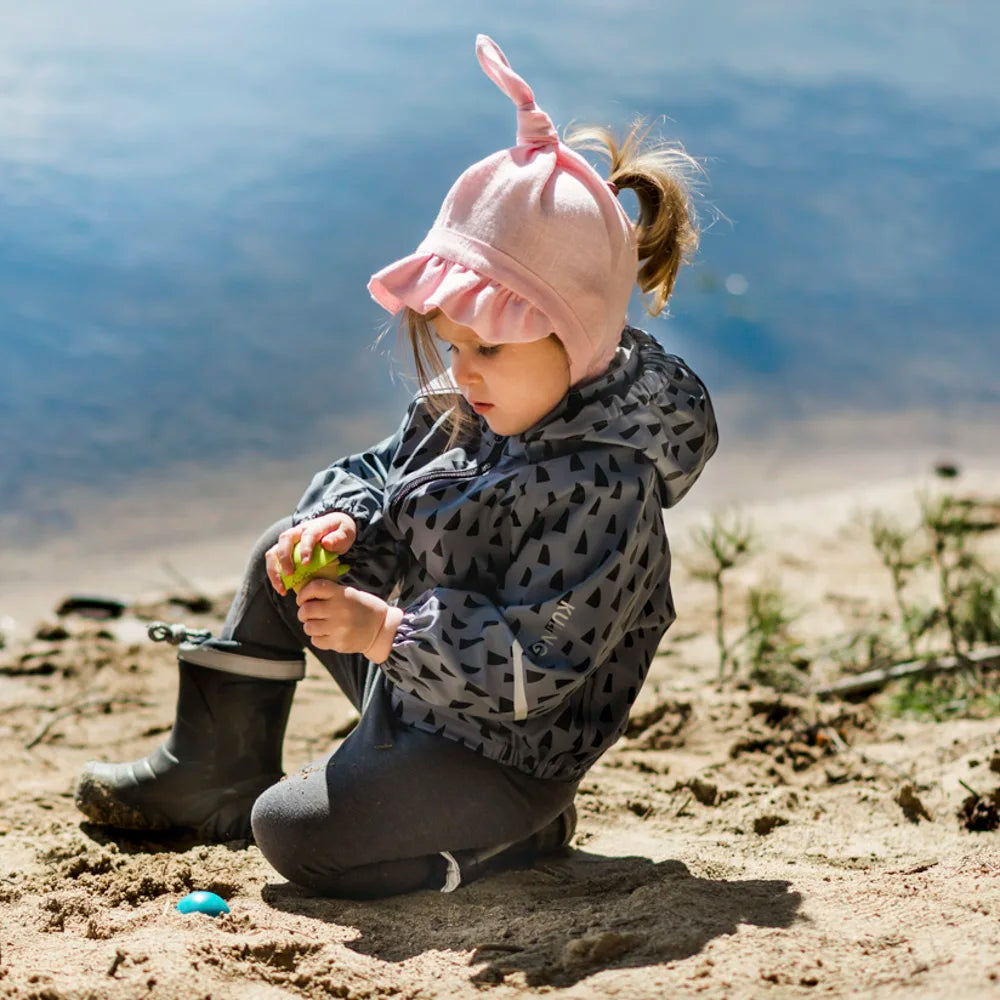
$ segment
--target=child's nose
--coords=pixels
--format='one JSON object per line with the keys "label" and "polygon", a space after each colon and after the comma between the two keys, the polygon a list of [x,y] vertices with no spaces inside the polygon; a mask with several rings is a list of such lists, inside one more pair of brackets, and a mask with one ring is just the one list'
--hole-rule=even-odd
{"label": "child's nose", "polygon": [[465,355],[455,355],[452,360],[452,374],[454,380],[459,387],[476,384],[481,379],[473,361]]}

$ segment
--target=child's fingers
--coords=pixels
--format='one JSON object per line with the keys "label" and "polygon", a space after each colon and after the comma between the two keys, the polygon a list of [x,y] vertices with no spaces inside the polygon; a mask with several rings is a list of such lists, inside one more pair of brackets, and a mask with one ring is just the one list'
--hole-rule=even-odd
{"label": "child's fingers", "polygon": [[317,602],[315,606],[308,609],[308,617],[317,617],[330,612],[320,606],[332,601],[337,602],[342,598],[344,587],[335,582],[324,578],[313,578],[300,591],[297,596],[297,602],[300,608],[299,620],[303,620],[302,611],[310,602]]}
{"label": "child's fingers", "polygon": [[348,530],[345,525],[341,525],[323,536],[321,542],[323,548],[332,553],[341,554],[347,552],[353,542],[353,533]]}
{"label": "child's fingers", "polygon": [[288,592],[281,579],[281,575],[278,564],[277,545],[268,550],[265,554],[265,571],[269,581],[276,592],[283,597]]}
{"label": "child's fingers", "polygon": [[305,523],[302,527],[302,531],[300,543],[300,562],[309,563],[314,548],[332,531],[336,531],[340,523],[340,515],[329,515]]}
{"label": "child's fingers", "polygon": [[302,526],[298,525],[286,530],[280,534],[276,546],[278,563],[282,572],[287,575],[291,575],[296,570],[292,556],[293,548],[299,541],[303,531]]}
{"label": "child's fingers", "polygon": [[299,541],[299,557],[300,563],[305,564],[309,562],[317,540],[317,533],[315,530],[305,529]]}

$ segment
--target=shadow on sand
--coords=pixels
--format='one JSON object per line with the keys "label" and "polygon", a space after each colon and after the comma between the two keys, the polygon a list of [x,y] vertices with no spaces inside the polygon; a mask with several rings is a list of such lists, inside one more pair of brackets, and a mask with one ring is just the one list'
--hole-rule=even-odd
{"label": "shadow on sand", "polygon": [[346,946],[360,953],[395,963],[430,950],[470,951],[470,981],[480,984],[497,983],[518,972],[530,986],[568,986],[603,969],[638,967],[665,963],[694,956],[714,938],[735,933],[741,924],[784,928],[796,921],[803,897],[787,881],[711,879],[693,876],[684,864],[673,859],[657,863],[642,857],[610,857],[574,850],[561,859],[527,870],[511,871],[478,881],[451,894],[428,892],[364,903],[315,897],[289,883],[266,885],[262,898],[277,909],[357,929],[360,935]]}

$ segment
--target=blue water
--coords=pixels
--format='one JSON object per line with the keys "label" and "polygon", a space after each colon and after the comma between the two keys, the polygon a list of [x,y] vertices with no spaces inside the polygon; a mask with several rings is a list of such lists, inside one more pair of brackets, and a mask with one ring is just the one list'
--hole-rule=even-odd
{"label": "blue water", "polygon": [[1000,358],[996,300],[1000,214],[1000,11],[992,1],[882,0],[881,4],[632,0],[555,2],[342,4],[319,0],[178,2],[164,5],[36,0],[4,12],[0,61],[0,514],[27,514],[41,525],[65,524],[74,486],[116,490],[179,462],[315,453],[328,437],[331,456],[364,443],[365,427],[385,431],[406,394],[404,353],[370,346],[385,318],[364,291],[368,275],[418,243],[453,178],[471,161],[513,142],[513,108],[478,70],[473,47],[477,30],[496,37],[554,119],[622,124],[634,113],[669,118],[660,128],[705,164],[698,208],[706,229],[697,263],[683,274],[667,317],[646,327],[698,367],[718,398],[753,399],[748,415],[761,430],[801,416],[930,407],[945,421],[1000,402]]}

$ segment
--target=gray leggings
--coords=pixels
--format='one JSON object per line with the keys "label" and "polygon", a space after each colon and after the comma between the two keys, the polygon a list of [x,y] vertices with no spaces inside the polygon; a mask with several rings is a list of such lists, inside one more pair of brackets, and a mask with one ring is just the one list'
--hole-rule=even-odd
{"label": "gray leggings", "polygon": [[308,645],[362,715],[358,725],[336,750],[266,790],[253,805],[252,826],[255,841],[268,861],[287,879],[326,896],[375,897],[427,887],[442,888],[448,863],[442,853],[485,852],[527,838],[549,824],[572,804],[578,782],[536,778],[491,760],[451,740],[401,725],[392,713],[384,674],[361,656],[313,649],[299,622],[294,595],[278,596],[264,574],[264,553],[291,522],[286,519],[272,526],[259,540],[251,556],[244,579],[219,638],[221,647],[259,657],[290,660]]}

